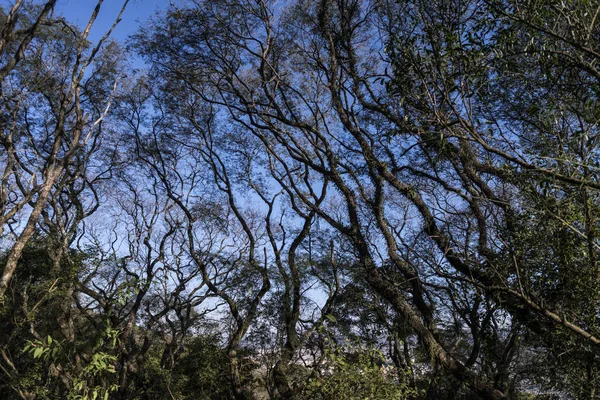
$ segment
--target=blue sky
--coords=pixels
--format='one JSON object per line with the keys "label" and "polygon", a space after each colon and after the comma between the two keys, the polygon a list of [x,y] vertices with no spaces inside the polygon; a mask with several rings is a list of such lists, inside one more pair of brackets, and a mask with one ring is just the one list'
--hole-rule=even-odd
{"label": "blue sky", "polygon": [[[123,16],[122,20],[113,33],[111,37],[119,41],[125,40],[127,36],[135,32],[138,26],[143,23],[158,10],[163,10],[169,6],[170,0],[131,0]],[[96,4],[96,0],[58,0],[56,10],[57,13],[63,15],[67,20],[75,23],[81,27],[86,25]],[[114,21],[123,4],[123,0],[105,0],[102,6],[101,11],[90,33],[90,40],[95,41],[104,35]]]}

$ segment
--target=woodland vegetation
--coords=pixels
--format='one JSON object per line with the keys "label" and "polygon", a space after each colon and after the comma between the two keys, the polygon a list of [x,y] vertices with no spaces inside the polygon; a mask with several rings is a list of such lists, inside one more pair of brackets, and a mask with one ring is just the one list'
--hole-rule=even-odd
{"label": "woodland vegetation", "polygon": [[[0,7],[0,399],[340,399],[600,399],[600,3],[590,0],[176,0],[122,43],[110,39],[119,17],[100,40],[89,40],[89,33],[104,5],[99,0],[86,25],[78,26],[55,12],[56,1],[13,0]],[[144,60],[145,69],[132,68],[135,57]]]}

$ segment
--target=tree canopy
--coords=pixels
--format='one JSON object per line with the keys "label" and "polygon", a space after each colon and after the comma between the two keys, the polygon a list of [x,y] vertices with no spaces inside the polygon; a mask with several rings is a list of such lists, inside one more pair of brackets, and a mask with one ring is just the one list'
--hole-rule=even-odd
{"label": "tree canopy", "polygon": [[[123,44],[110,37],[129,1],[101,39],[88,39],[104,1],[98,0],[86,26],[78,26],[55,12],[56,1],[15,0],[0,9],[0,397],[8,399],[575,399],[600,399],[600,4],[589,0],[185,0],[173,3],[141,26]],[[132,68],[134,56],[144,59],[144,69]]]}

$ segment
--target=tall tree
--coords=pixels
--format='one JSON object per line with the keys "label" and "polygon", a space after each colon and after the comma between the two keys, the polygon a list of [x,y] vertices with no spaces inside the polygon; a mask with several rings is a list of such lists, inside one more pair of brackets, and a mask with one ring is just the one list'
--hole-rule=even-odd
{"label": "tall tree", "polygon": [[[181,90],[193,92],[207,104],[220,110],[236,129],[259,140],[270,158],[271,183],[282,188],[292,203],[313,213],[352,242],[364,281],[393,307],[401,320],[406,321],[447,376],[485,398],[506,398],[509,382],[505,372],[492,375],[482,367],[489,363],[504,372],[513,361],[521,328],[532,334],[568,334],[580,349],[598,347],[597,327],[582,304],[553,301],[557,292],[547,286],[549,273],[576,268],[569,251],[574,250],[586,265],[595,266],[593,200],[588,196],[580,217],[553,212],[557,231],[542,212],[538,188],[547,187],[544,196],[576,206],[565,194],[582,190],[588,195],[596,191],[589,158],[571,163],[550,150],[556,142],[542,132],[579,132],[588,139],[595,124],[577,102],[569,102],[565,91],[586,90],[579,80],[586,76],[593,80],[594,69],[590,65],[597,34],[595,10],[587,4],[560,7],[549,4],[437,1],[368,2],[327,0],[316,3],[298,2],[281,11],[268,2],[220,1],[174,10],[136,38],[139,49],[152,62],[158,80],[180,83]],[[540,115],[539,98],[546,93],[581,117],[562,119],[556,127],[532,120]],[[449,317],[469,332],[470,351],[460,351],[441,333]],[[529,12],[543,22],[545,13],[558,13],[569,24],[585,24],[585,45],[568,33],[575,28],[539,25]],[[526,233],[538,233],[532,220],[544,221],[552,238],[562,231],[575,241],[563,247],[546,240],[542,246]],[[590,305],[589,280],[569,280],[565,293],[582,293],[576,297]],[[544,77],[544,70],[554,74],[566,69],[574,84],[562,86]],[[564,66],[556,53],[570,51],[581,63]],[[525,70],[531,62],[547,64],[540,71]],[[525,254],[542,253],[546,259],[538,263]],[[493,334],[497,349],[481,346]],[[318,194],[325,186],[334,186],[323,201]],[[592,355],[589,376],[594,376],[595,363]],[[390,265],[397,274],[389,275],[383,265]],[[555,105],[544,109],[551,119]],[[587,174],[576,173],[578,164]]]}
{"label": "tall tree", "polygon": [[103,53],[102,48],[118,22],[128,2],[124,2],[119,16],[107,33],[93,46],[88,41],[88,35],[99,13],[103,1],[99,0],[84,30],[79,32],[71,27],[63,20],[49,17],[57,1],[49,1],[39,7],[18,0],[4,19],[0,52],[5,60],[0,74],[3,102],[3,111],[1,144],[5,152],[2,162],[3,171],[1,185],[1,235],[8,227],[14,239],[0,278],[0,297],[2,297],[16,268],[23,249],[35,232],[36,226],[54,191],[58,192],[73,179],[86,174],[81,168],[97,148],[99,134],[104,130],[103,121],[110,107],[113,91],[120,76],[114,60],[108,54],[102,62],[93,63]]}

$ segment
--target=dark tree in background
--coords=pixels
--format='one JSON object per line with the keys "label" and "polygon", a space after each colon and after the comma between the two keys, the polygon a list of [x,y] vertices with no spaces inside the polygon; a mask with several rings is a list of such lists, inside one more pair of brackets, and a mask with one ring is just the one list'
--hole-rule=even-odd
{"label": "dark tree in background", "polygon": [[[2,93],[0,218],[2,251],[0,396],[5,398],[234,399],[498,399],[599,398],[599,229],[600,7],[595,1],[399,0],[333,0],[276,2],[263,0],[202,0],[174,2],[131,37],[126,47],[108,40],[111,30],[96,45],[86,40],[102,1],[83,31],[53,13],[54,3],[18,2],[3,10],[0,37]],[[136,55],[144,58],[147,70],[130,70],[125,60]]]}

